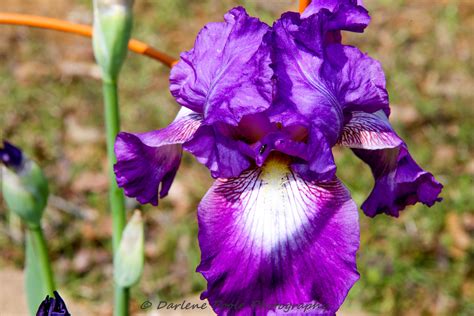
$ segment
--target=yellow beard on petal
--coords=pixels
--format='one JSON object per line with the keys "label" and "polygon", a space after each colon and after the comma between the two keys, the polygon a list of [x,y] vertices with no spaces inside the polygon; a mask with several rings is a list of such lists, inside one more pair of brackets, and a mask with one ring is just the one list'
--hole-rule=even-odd
{"label": "yellow beard on petal", "polygon": [[262,167],[261,179],[265,181],[267,180],[270,182],[274,181],[278,178],[284,176],[290,172],[289,166],[290,162],[290,158],[288,156],[277,153],[272,153],[267,159]]}

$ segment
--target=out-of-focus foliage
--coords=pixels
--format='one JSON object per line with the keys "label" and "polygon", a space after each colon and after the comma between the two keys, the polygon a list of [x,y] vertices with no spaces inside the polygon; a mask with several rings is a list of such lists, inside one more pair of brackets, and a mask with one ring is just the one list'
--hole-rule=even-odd
{"label": "out-of-focus foliage", "polygon": [[[344,39],[381,61],[386,72],[392,107],[391,119],[397,130],[407,141],[412,154],[423,167],[433,173],[445,186],[443,193],[444,201],[431,208],[417,205],[408,209],[397,220],[383,215],[371,220],[361,215],[361,245],[358,262],[361,278],[350,294],[346,305],[379,315],[474,315],[474,156],[474,78],[474,37],[474,2],[469,0],[409,1],[365,0],[373,19],[364,35],[352,34]],[[103,310],[109,306],[112,259],[109,250],[110,221],[106,212],[106,181],[101,90],[89,40],[46,31],[0,26],[0,138],[6,137],[26,149],[44,167],[51,182],[52,199],[45,217],[46,232],[60,284],[77,299],[95,303]],[[145,268],[143,277],[133,294],[138,303],[148,297],[176,299],[198,293],[206,284],[194,270],[199,261],[195,207],[212,182],[207,170],[186,154],[169,196],[157,208],[142,206],[146,223]],[[297,2],[292,0],[262,1],[167,0],[153,1],[135,1],[134,36],[176,56],[179,52],[190,48],[199,29],[207,22],[221,20],[224,12],[239,3],[269,23],[283,11],[297,9]],[[122,126],[127,131],[144,131],[162,127],[172,120],[178,108],[168,91],[167,68],[145,57],[129,54],[120,84],[122,101]],[[39,0],[24,2],[7,0],[1,10],[36,13],[88,23],[92,20],[90,1]],[[335,149],[339,176],[344,180],[359,205],[369,193],[372,183],[370,171],[347,150]],[[0,206],[0,265],[22,265],[21,247],[11,241],[19,241],[15,221],[8,219],[4,206]],[[137,207],[132,200],[128,208]]]}

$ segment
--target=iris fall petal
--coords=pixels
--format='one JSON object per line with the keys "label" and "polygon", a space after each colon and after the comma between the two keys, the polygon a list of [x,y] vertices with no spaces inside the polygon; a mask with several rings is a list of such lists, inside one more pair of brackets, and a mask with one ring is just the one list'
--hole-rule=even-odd
{"label": "iris fall petal", "polygon": [[115,145],[115,151],[117,158],[117,162],[114,167],[118,185],[124,189],[126,195],[130,197],[134,197],[142,204],[150,203],[156,206],[159,198],[166,196],[174,178],[181,160],[182,148],[181,144],[191,139],[198,128],[201,124],[201,116],[185,108],[179,112],[175,121],[165,128],[147,133],[135,134],[123,132],[118,134]]}
{"label": "iris fall petal", "polygon": [[366,201],[362,204],[362,208],[367,216],[373,217],[379,214],[384,213],[398,218],[400,211],[407,206],[420,202],[428,206],[432,206],[435,202],[440,201],[439,195],[444,187],[436,180],[432,174],[420,168],[410,155],[405,144],[403,144],[398,147],[389,149],[373,150],[353,149],[355,154],[370,166],[375,179],[374,187]]}
{"label": "iris fall petal", "polygon": [[337,180],[321,183],[304,180],[291,171],[285,161],[272,158],[263,167],[245,172],[238,178],[218,179],[200,203],[198,210],[199,240],[203,258],[197,270],[208,280],[208,287],[201,297],[208,298],[215,311],[221,315],[264,315],[269,311],[279,311],[278,306],[288,304],[314,304],[314,308],[306,312],[312,314],[332,314],[339,308],[348,292],[359,276],[356,269],[355,255],[359,245],[358,210],[344,186]]}

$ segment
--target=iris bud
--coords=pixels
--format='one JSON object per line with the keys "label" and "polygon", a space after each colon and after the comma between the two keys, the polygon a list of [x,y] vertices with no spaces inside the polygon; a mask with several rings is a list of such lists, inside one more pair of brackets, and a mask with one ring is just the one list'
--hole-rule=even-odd
{"label": "iris bud", "polygon": [[130,219],[123,232],[119,247],[114,259],[114,279],[117,284],[122,287],[130,287],[139,281],[143,270],[144,260],[144,223],[140,211],[137,210]]}
{"label": "iris bud", "polygon": [[1,172],[3,197],[8,208],[19,216],[29,224],[34,226],[38,226],[47,203],[48,195],[49,194],[47,181],[42,171],[37,164],[26,157],[20,149],[5,141],[4,146],[0,151]]}
{"label": "iris bud", "polygon": [[46,297],[40,305],[36,315],[39,316],[70,316],[70,313],[68,311],[64,301],[63,300],[60,296],[57,291],[54,291],[54,298],[47,296]]}
{"label": "iris bud", "polygon": [[105,80],[110,80],[115,81],[127,54],[128,44],[130,38],[132,25],[132,10],[133,0],[94,0],[93,46],[94,50],[94,54],[97,62],[100,66]]}

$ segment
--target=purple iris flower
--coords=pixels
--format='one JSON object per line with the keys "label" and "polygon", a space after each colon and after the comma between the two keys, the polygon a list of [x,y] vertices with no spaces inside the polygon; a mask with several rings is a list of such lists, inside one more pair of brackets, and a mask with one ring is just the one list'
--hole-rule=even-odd
{"label": "purple iris flower", "polygon": [[41,304],[37,312],[37,316],[70,316],[70,313],[68,311],[64,301],[63,300],[60,296],[57,291],[54,291],[54,298],[47,296],[46,297]]}
{"label": "purple iris flower", "polygon": [[408,205],[421,202],[431,207],[438,200],[442,187],[431,174],[421,169],[410,156],[406,145],[395,132],[388,121],[390,112],[384,74],[380,64],[354,47],[341,44],[341,30],[362,32],[371,20],[366,9],[356,0],[314,0],[303,14],[287,12],[270,27],[256,18],[250,17],[242,7],[234,8],[225,15],[224,22],[207,24],[198,34],[194,48],[181,54],[180,62],[171,70],[170,91],[182,107],[173,123],[166,128],[142,134],[119,133],[116,144],[117,163],[115,169],[118,183],[128,195],[143,203],[157,204],[167,193],[179,166],[182,149],[189,151],[210,170],[212,176],[217,179],[198,207],[199,237],[202,259],[197,270],[208,280],[208,287],[201,297],[208,300],[219,315],[263,315],[280,313],[331,315],[338,310],[350,289],[359,277],[356,266],[356,255],[359,245],[358,210],[348,191],[335,175],[336,167],[331,149],[336,145],[349,147],[372,168],[375,179],[374,189],[362,207],[368,216],[384,213],[395,216]]}

